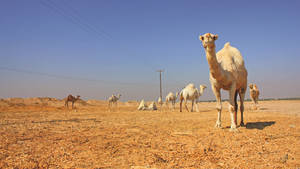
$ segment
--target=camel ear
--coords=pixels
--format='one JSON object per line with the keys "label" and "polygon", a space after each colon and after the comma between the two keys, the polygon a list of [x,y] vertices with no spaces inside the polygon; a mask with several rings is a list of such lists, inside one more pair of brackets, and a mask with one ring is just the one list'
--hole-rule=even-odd
{"label": "camel ear", "polygon": [[213,36],[213,39],[216,40],[218,39],[218,35],[217,34]]}
{"label": "camel ear", "polygon": [[200,42],[201,41],[205,40],[204,39],[204,38],[201,34],[199,37]]}

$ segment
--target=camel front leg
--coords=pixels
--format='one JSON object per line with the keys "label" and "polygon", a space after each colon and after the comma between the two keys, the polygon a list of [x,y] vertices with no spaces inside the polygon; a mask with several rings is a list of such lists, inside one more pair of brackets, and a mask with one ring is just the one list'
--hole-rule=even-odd
{"label": "camel front leg", "polygon": [[194,100],[192,100],[192,103],[191,112],[193,112],[194,102]]}
{"label": "camel front leg", "polygon": [[182,101],[184,100],[180,99],[180,112],[182,112]]}
{"label": "camel front leg", "polygon": [[199,112],[198,101],[196,101],[196,112]]}
{"label": "camel front leg", "polygon": [[255,101],[255,109],[258,109],[258,98],[256,98]]}
{"label": "camel front leg", "polygon": [[174,110],[175,110],[175,106],[176,102],[174,101],[172,101],[173,109]]}
{"label": "camel front leg", "polygon": [[237,112],[235,110],[235,99],[234,99],[236,91],[236,85],[237,84],[233,83],[230,90],[229,91],[229,106],[228,108],[230,113],[231,119],[231,126],[230,131],[236,131],[237,129],[236,130],[237,124],[236,125],[237,120]]}
{"label": "camel front leg", "polygon": [[109,102],[108,107],[109,111],[111,111],[112,104],[113,103]]}
{"label": "camel front leg", "polygon": [[189,112],[187,105],[187,100],[184,100],[186,110]]}
{"label": "camel front leg", "polygon": [[170,108],[168,102],[170,101],[166,100],[165,105],[166,103],[166,107],[168,107],[168,110]]}
{"label": "camel front leg", "polygon": [[221,96],[220,89],[219,89],[214,86],[212,86],[212,89],[214,94],[216,98],[217,103],[216,108],[218,112],[218,116],[215,127],[220,128],[221,128],[221,115],[222,107]]}
{"label": "camel front leg", "polygon": [[251,98],[253,104],[253,108],[251,109],[256,110],[256,102],[254,98]]}

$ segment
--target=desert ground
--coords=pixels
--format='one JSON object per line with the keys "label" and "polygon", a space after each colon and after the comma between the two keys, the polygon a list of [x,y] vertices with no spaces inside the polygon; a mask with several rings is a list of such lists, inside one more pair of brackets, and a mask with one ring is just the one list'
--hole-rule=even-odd
{"label": "desert ground", "polygon": [[252,110],[250,101],[245,103],[245,110],[244,119],[246,126],[238,128],[238,132],[229,132],[230,117],[227,107],[228,103],[223,101],[222,123],[223,129],[214,128],[217,116],[214,102],[199,102],[200,112],[189,112],[185,110],[180,114],[177,102],[175,111],[164,106],[156,111],[137,111],[138,103],[133,101],[120,103],[110,111],[105,101],[92,100],[75,103],[76,109],[72,110],[64,107],[64,101],[48,98],[41,98],[25,99],[15,98],[13,99],[1,99],[0,104],[0,168],[300,168],[300,115],[300,100],[289,100],[259,101],[259,110]]}

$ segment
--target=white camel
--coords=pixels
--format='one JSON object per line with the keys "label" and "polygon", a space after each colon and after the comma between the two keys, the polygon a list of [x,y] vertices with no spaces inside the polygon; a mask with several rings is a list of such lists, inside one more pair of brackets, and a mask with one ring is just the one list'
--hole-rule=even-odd
{"label": "white camel", "polygon": [[173,109],[175,109],[175,105],[177,98],[179,94],[177,91],[175,96],[171,91],[166,97],[166,104],[168,107],[168,103],[171,102],[173,107]]}
{"label": "white camel", "polygon": [[187,105],[187,101],[190,100],[191,100],[192,104],[191,112],[193,112],[194,103],[196,103],[196,111],[199,112],[198,105],[198,101],[199,97],[203,94],[204,90],[207,87],[204,85],[200,85],[200,91],[196,88],[194,84],[190,83],[183,89],[182,90],[179,95],[180,97],[180,112],[182,112],[182,103],[184,100],[186,110],[189,111]]}
{"label": "white camel", "polygon": [[109,108],[113,106],[111,105],[115,104],[115,106],[117,106],[117,102],[120,98],[121,94],[118,94],[118,96],[112,95],[111,98],[110,96],[108,100],[109,104]]}
{"label": "white camel", "polygon": [[216,97],[217,102],[218,118],[216,123],[216,127],[221,127],[221,113],[222,107],[220,89],[229,90],[229,110],[231,117],[231,131],[235,131],[237,126],[237,112],[238,108],[237,99],[238,94],[240,98],[240,102],[241,120],[240,125],[244,126],[243,118],[244,106],[244,101],[245,93],[247,89],[247,71],[244,65],[244,61],[242,56],[239,50],[231,46],[229,42],[226,43],[223,48],[216,54],[215,47],[215,42],[218,38],[218,35],[214,35],[209,33],[199,36],[206,53],[206,58],[208,62],[210,73],[210,80],[213,91]]}
{"label": "white camel", "polygon": [[257,109],[258,101],[259,96],[260,92],[256,84],[252,83],[250,85],[249,83],[250,93],[250,97],[253,103],[255,111]]}

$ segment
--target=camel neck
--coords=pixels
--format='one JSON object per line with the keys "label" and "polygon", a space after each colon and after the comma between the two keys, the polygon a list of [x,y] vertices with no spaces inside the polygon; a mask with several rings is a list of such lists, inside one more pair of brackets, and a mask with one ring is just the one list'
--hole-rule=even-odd
{"label": "camel neck", "polygon": [[217,80],[221,80],[223,77],[223,72],[220,65],[217,60],[216,56],[215,47],[211,47],[213,48],[206,48],[206,55],[209,66],[211,76]]}
{"label": "camel neck", "polygon": [[200,88],[200,93],[199,91],[201,97],[202,93],[203,95],[204,89],[202,88]]}

